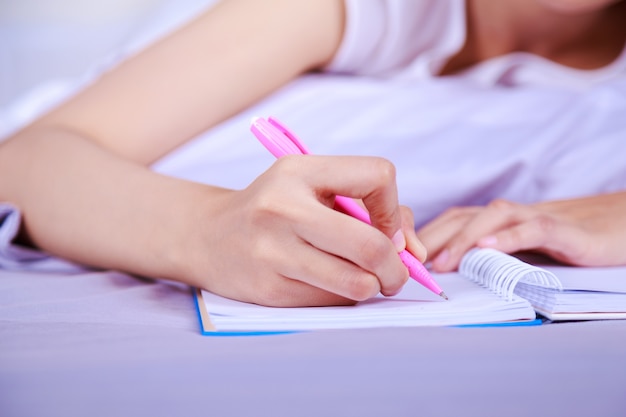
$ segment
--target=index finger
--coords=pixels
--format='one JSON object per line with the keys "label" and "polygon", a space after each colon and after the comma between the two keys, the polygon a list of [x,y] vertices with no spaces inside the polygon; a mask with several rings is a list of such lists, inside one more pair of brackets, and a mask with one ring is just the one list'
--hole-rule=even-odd
{"label": "index finger", "polygon": [[370,223],[391,239],[401,229],[401,219],[396,180],[396,173],[394,165],[389,161],[380,157],[342,156],[307,156],[311,158],[318,158],[322,168],[306,176],[311,186],[323,197],[328,198],[336,195],[359,199],[363,201],[369,215]]}
{"label": "index finger", "polygon": [[433,267],[437,270],[443,272],[452,270],[458,266],[463,255],[483,237],[501,229],[529,218],[529,209],[522,205],[504,200],[495,200],[490,203],[482,210],[477,213],[455,236],[450,239],[445,248],[439,256],[433,260]]}

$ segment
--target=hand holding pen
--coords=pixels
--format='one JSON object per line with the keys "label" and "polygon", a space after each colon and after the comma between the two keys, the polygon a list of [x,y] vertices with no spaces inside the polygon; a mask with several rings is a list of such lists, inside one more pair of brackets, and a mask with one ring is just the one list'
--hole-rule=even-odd
{"label": "hand holding pen", "polygon": [[[310,153],[303,143],[288,129],[273,117],[266,120],[260,118],[256,118],[252,121],[251,130],[257,138],[272,154],[278,158],[287,155],[308,154]],[[408,270],[410,277],[414,279],[434,293],[447,300],[448,298],[421,262],[406,250],[402,250],[398,255]],[[366,211],[350,198],[345,197],[341,195],[335,195],[335,204],[341,211],[366,223],[371,224],[369,216]]]}

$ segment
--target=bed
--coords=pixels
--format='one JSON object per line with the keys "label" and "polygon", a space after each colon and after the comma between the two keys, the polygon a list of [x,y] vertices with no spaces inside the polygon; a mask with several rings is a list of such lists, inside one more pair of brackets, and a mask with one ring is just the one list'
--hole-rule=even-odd
{"label": "bed", "polygon": [[[518,416],[537,415],[624,416],[626,408],[626,321],[551,323],[531,327],[435,328],[385,328],[247,337],[201,337],[191,288],[182,284],[136,277],[116,271],[94,270],[29,251],[22,262],[4,264],[0,270],[0,416],[232,415],[277,416],[361,415]],[[483,204],[496,197],[528,202],[626,189],[626,77],[582,92],[543,88],[488,88],[450,77],[420,82],[401,79],[351,78],[339,75],[310,74],[295,81],[257,105],[205,133],[156,163],[153,168],[169,175],[236,188],[245,187],[274,161],[248,130],[251,116],[277,116],[299,134],[315,153],[378,155],[388,158],[397,166],[400,201],[413,209],[418,226],[452,205]],[[115,39],[102,62],[85,61],[83,71],[46,79],[6,101],[0,113],[1,132],[5,135],[77,90],[114,61],[151,41],[207,4],[203,2],[159,2],[135,24],[139,28]]]}

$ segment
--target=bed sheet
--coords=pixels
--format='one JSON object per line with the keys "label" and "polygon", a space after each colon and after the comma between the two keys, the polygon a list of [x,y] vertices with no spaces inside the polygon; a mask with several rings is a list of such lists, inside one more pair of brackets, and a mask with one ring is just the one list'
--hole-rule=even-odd
{"label": "bed sheet", "polygon": [[190,289],[177,284],[141,279],[111,271],[93,271],[69,274],[0,271],[0,413],[3,417],[131,416],[209,415],[216,416],[318,416],[322,415],[395,416],[526,416],[533,415],[622,417],[626,408],[626,321],[551,324],[516,328],[389,328],[337,331],[325,331],[254,337],[201,337]]}
{"label": "bed sheet", "polygon": [[[531,328],[499,329],[420,328],[308,333],[256,338],[217,338],[201,337],[190,288],[181,284],[135,277],[115,271],[92,270],[9,245],[20,212],[9,206],[1,207],[0,247],[4,262],[0,271],[0,416],[227,415],[484,415],[589,415],[622,416],[626,410],[626,355],[626,321],[552,324]],[[626,80],[618,79],[584,92],[541,88],[482,88],[455,77],[424,81],[360,78],[317,74],[302,77],[248,110],[201,135],[155,164],[154,170],[183,178],[237,188],[245,187],[274,161],[248,130],[250,117],[275,115],[295,130],[315,153],[376,155],[388,158],[396,165],[401,202],[413,208],[418,226],[451,205],[482,204],[497,196],[525,202],[626,189]],[[117,59],[165,31],[172,17],[166,7],[127,44],[81,76],[48,80],[0,110],[0,134],[4,136],[74,92]]]}
{"label": "bed sheet", "polygon": [[[506,198],[523,203],[626,189],[626,75],[583,91],[530,86],[521,88],[483,87],[461,77],[411,80],[400,73],[394,78],[370,78],[319,74],[302,77],[248,110],[201,135],[154,165],[155,170],[180,177],[236,188],[244,187],[272,163],[272,159],[254,140],[248,129],[250,116],[276,116],[292,127],[315,153],[374,155],[389,158],[397,167],[400,201],[412,208],[419,226],[450,206],[483,204],[495,198]],[[134,53],[211,5],[213,0],[188,0],[177,2],[165,0],[98,63],[89,66],[78,76],[48,79],[0,109],[0,138],[5,137],[51,107],[70,96],[125,57]]]}

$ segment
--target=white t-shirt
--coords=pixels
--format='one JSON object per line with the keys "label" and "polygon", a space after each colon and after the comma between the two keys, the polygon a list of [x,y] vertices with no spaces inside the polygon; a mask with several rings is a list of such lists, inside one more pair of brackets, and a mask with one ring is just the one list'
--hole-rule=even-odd
{"label": "white t-shirt", "polygon": [[[326,70],[333,72],[388,77],[400,77],[408,79],[421,79],[436,76],[450,58],[460,50],[464,44],[466,35],[465,0],[345,0],[347,21],[343,41],[337,54]],[[512,53],[487,60],[464,71],[459,75],[472,79],[483,86],[496,85],[511,86],[526,85],[545,86],[578,90],[585,89],[621,74],[626,74],[626,47],[618,58],[608,66],[594,70],[580,70],[565,66],[533,54],[522,52]]]}

